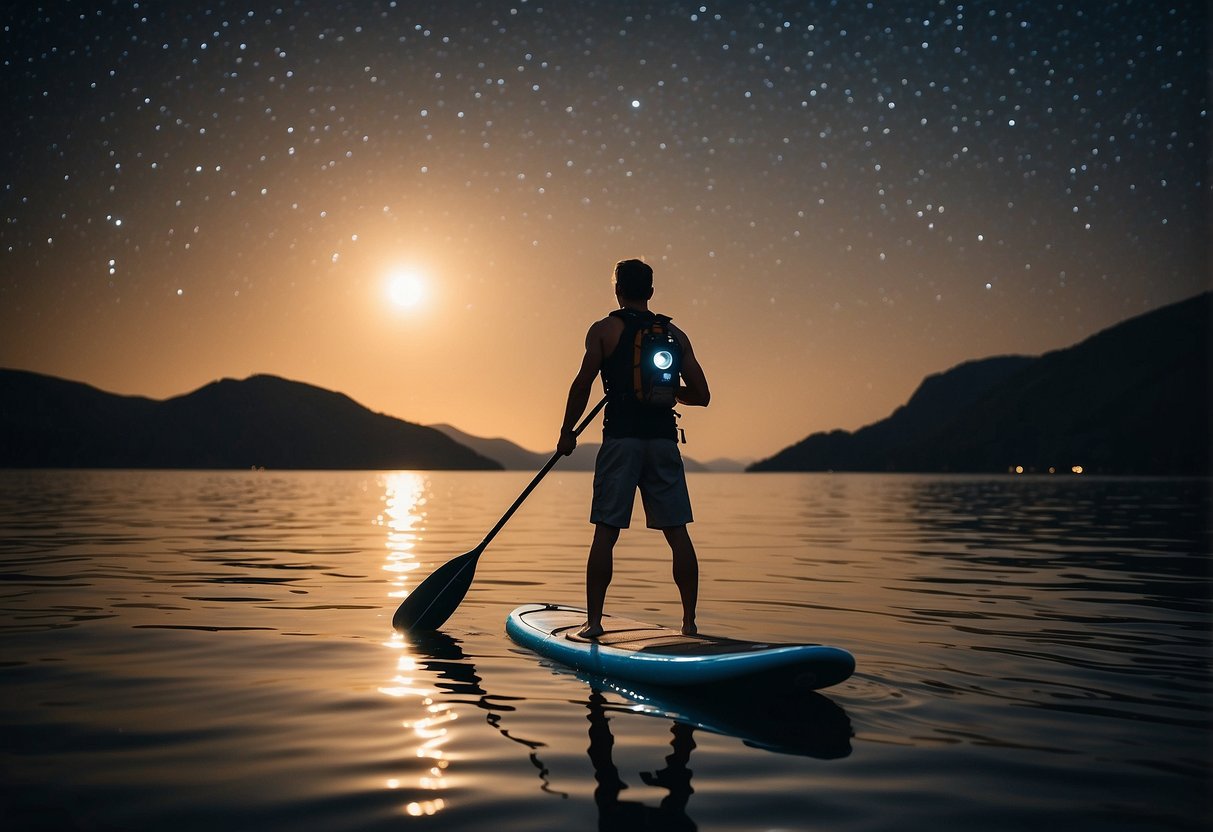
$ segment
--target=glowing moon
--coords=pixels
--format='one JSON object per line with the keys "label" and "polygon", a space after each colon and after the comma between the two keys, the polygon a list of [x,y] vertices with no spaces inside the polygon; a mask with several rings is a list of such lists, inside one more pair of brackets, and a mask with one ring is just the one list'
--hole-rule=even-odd
{"label": "glowing moon", "polygon": [[425,277],[419,272],[413,269],[399,269],[390,273],[387,280],[387,294],[392,303],[400,309],[413,309],[421,305],[428,295]]}

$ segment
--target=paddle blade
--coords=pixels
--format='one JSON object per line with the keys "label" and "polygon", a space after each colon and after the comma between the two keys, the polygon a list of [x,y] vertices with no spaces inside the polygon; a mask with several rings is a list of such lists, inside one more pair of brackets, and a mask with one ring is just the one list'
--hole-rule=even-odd
{"label": "paddle blade", "polygon": [[474,576],[477,561],[483,550],[482,546],[447,562],[418,585],[399,606],[393,617],[393,628],[403,631],[419,630],[435,630],[447,620],[465,597]]}

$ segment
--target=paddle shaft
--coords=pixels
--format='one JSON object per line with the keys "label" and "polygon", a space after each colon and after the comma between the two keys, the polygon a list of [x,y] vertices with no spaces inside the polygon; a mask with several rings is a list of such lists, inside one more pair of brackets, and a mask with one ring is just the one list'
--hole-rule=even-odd
{"label": "paddle shaft", "polygon": [[[393,617],[393,627],[402,630],[434,630],[443,624],[456,609],[468,590],[479,558],[489,543],[562,455],[557,451],[476,548],[447,562],[419,584],[402,602]],[[575,429],[574,436],[579,435],[607,402],[604,397]]]}
{"label": "paddle shaft", "polygon": [[[508,521],[529,495],[563,455],[558,450],[548,461],[485,537],[478,548],[482,551]],[[605,405],[608,399],[604,396],[574,429],[574,437],[579,436],[588,425]]]}

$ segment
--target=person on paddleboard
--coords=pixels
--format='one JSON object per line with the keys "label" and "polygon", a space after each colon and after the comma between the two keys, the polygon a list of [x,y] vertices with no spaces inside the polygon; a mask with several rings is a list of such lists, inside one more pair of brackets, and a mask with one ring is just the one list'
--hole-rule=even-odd
{"label": "person on paddleboard", "polygon": [[675,404],[706,407],[711,399],[707,381],[687,336],[666,317],[652,313],[647,305],[653,294],[653,269],[641,260],[627,259],[615,264],[614,291],[620,308],[590,326],[585,341],[585,354],[570,388],[557,451],[568,456],[577,445],[574,427],[586,408],[596,376],[601,375],[607,399],[602,445],[596,459],[590,520],[595,527],[586,569],[587,621],[578,634],[589,639],[602,634],[602,613],[613,570],[613,550],[621,529],[629,527],[636,489],[640,489],[648,528],[661,529],[672,552],[674,577],[683,607],[682,633],[689,635],[696,633],[695,613],[698,588],[698,562],[687,526],[693,519],[683,463],[678,446]]}

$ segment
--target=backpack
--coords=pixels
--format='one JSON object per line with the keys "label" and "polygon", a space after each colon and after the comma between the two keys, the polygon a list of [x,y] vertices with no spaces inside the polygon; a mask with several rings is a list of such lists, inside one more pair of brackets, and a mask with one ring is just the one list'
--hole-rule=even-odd
{"label": "backpack", "polygon": [[634,340],[633,363],[633,393],[641,404],[656,408],[672,408],[676,402],[682,358],[681,345],[670,329],[670,318],[663,315],[654,315],[653,320],[643,324],[636,332]]}

